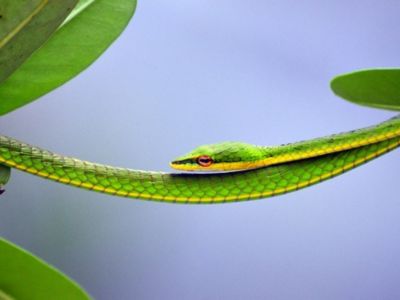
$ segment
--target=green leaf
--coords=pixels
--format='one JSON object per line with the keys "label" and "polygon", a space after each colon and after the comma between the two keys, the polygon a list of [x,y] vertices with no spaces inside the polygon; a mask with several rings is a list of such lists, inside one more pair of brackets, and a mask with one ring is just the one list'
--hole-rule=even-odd
{"label": "green leaf", "polygon": [[57,270],[31,254],[15,245],[5,240],[0,238],[0,299],[28,299],[32,300],[39,299],[68,299],[72,300],[87,299],[91,299],[76,283]]}
{"label": "green leaf", "polygon": [[355,103],[361,105],[384,109],[391,110],[400,110],[400,69],[369,69],[341,75],[334,78],[331,82],[331,87],[335,94],[347,100]]}
{"label": "green leaf", "polygon": [[63,84],[86,68],[101,55],[120,34],[128,23],[134,12],[136,5],[136,0],[81,0],[62,27],[9,78],[0,86],[0,115],[5,114],[36,99]]}
{"label": "green leaf", "polygon": [[78,0],[65,0],[61,1],[57,0],[0,0],[0,82],[4,81],[7,77],[23,63],[30,55],[44,43],[57,28],[72,10]]}
{"label": "green leaf", "polygon": [[2,165],[0,165],[0,195],[2,190],[4,192],[3,187],[6,185],[9,180],[11,172],[11,169],[9,167]]}

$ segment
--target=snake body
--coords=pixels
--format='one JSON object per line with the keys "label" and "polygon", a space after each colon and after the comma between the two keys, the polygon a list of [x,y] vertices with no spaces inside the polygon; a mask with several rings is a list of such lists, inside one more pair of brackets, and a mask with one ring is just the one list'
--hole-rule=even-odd
{"label": "snake body", "polygon": [[[5,136],[0,136],[0,166],[18,169],[35,175],[65,184],[118,196],[177,203],[223,203],[270,197],[303,188],[340,174],[356,167],[396,148],[400,145],[400,117],[398,116],[378,125],[349,132],[296,143],[273,147],[258,147],[240,143],[225,143],[221,146],[202,146],[172,163],[186,170],[195,170],[194,156],[202,155],[202,151],[207,151],[219,165],[218,170],[240,170],[235,172],[197,174],[185,173],[179,174],[133,170],[98,164],[56,154],[27,144]],[[190,166],[182,167],[185,163]]]}

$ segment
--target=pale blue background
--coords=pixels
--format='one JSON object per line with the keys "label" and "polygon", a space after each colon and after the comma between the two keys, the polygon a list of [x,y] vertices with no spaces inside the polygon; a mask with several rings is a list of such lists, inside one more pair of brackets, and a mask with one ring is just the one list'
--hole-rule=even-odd
{"label": "pale blue background", "polygon": [[[151,0],[139,2],[135,17],[119,40],[88,70],[58,90],[0,120],[1,132],[54,151],[93,161],[148,170],[168,170],[168,161],[200,144],[228,140],[237,140],[260,144],[280,144],[358,128],[389,118],[393,113],[358,107],[334,97],[329,88],[329,81],[334,75],[361,68],[399,65],[400,54],[399,31],[399,0],[303,1]],[[6,194],[0,198],[0,234],[28,249],[72,276],[97,299],[400,299],[400,242],[399,151],[394,152],[336,179],[298,192],[270,199],[236,204],[209,206],[172,205],[118,198],[71,188],[15,171]]]}

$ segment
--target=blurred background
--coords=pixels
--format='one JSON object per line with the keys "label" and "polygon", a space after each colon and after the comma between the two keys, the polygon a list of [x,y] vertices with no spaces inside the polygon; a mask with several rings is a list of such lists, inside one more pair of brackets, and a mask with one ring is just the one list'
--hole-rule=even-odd
{"label": "blurred background", "polygon": [[[269,145],[298,141],[375,124],[390,117],[393,113],[355,106],[334,96],[328,87],[333,76],[360,68],[398,66],[400,58],[399,27],[400,2],[396,0],[297,1],[291,0],[267,1],[153,0],[139,2],[135,16],[125,32],[97,62],[75,79],[39,100],[0,119],[1,133],[53,151],[87,160],[138,169],[169,171],[168,161],[200,144],[230,140]],[[15,171],[4,195],[0,199],[0,235],[26,248],[63,271],[78,282],[96,299],[400,299],[400,245],[399,154],[397,150],[342,176],[301,191],[273,198],[243,203],[209,206],[170,205],[108,196],[65,186]]]}

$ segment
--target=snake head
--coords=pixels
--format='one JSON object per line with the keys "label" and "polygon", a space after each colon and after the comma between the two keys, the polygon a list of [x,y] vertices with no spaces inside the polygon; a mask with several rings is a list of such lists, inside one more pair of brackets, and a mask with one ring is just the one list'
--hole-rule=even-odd
{"label": "snake head", "polygon": [[178,170],[189,171],[235,171],[256,168],[258,167],[256,162],[262,157],[262,152],[258,146],[239,142],[225,142],[221,143],[199,146],[189,153],[178,158],[170,163],[171,167]]}

